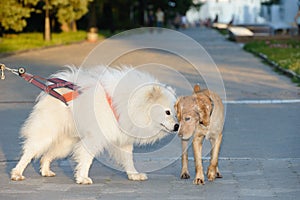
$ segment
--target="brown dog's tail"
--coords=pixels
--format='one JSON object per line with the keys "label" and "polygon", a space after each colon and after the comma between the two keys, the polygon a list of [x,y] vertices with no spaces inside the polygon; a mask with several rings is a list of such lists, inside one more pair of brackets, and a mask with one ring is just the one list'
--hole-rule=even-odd
{"label": "brown dog's tail", "polygon": [[199,93],[201,89],[199,85],[197,83],[194,87],[194,93]]}

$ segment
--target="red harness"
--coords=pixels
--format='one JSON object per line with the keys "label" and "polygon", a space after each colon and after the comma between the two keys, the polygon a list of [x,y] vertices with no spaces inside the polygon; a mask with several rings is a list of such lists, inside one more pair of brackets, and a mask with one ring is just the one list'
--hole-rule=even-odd
{"label": "red harness", "polygon": [[[61,101],[67,105],[68,107],[68,102],[69,102],[75,99],[81,94],[80,87],[68,81],[58,78],[54,78],[46,79],[42,77],[29,74],[24,71],[23,74],[19,72],[19,76],[20,76],[25,80],[30,83],[34,85],[48,94]],[[106,98],[109,105],[113,112],[116,119],[118,120],[119,116],[116,111],[113,105],[112,99],[108,93],[106,91]],[[71,91],[64,94],[60,94],[54,90],[59,88],[67,88],[73,91]],[[47,85],[40,81],[46,81],[52,83]]]}
{"label": "red harness", "polygon": [[[68,106],[68,102],[76,98],[80,93],[79,89],[80,87],[72,83],[59,78],[54,78],[46,79],[42,77],[38,76],[36,76],[26,73],[20,73],[19,75],[25,80],[30,83],[34,85],[48,94],[60,100]],[[59,88],[67,88],[73,90],[73,91],[67,93],[62,95],[54,90]],[[53,84],[45,85],[47,84],[40,82],[42,81],[40,80],[49,82]]]}

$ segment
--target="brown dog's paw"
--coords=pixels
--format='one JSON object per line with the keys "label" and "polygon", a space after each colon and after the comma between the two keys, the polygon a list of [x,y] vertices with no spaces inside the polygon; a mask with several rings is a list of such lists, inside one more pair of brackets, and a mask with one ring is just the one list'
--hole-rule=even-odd
{"label": "brown dog's paw", "polygon": [[209,166],[207,173],[207,177],[209,181],[214,181],[217,175],[216,172],[216,167]]}
{"label": "brown dog's paw", "polygon": [[193,182],[194,184],[199,185],[205,185],[204,179],[200,178],[195,178]]}
{"label": "brown dog's paw", "polygon": [[181,174],[181,179],[189,179],[190,177],[189,173],[187,172],[185,172]]}
{"label": "brown dog's paw", "polygon": [[223,178],[222,174],[219,172],[216,173],[216,178]]}

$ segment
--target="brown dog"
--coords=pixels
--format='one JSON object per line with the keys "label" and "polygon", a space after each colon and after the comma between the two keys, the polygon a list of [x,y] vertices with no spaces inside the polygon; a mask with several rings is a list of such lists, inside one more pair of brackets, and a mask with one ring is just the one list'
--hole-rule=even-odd
{"label": "brown dog", "polygon": [[221,98],[214,92],[207,90],[200,90],[200,86],[195,85],[193,95],[180,97],[177,101],[175,105],[178,121],[180,122],[180,126],[178,135],[182,138],[182,165],[181,178],[186,179],[190,178],[188,167],[188,154],[187,150],[188,142],[191,136],[194,136],[192,144],[193,146],[196,174],[194,181],[194,184],[204,184],[204,177],[202,163],[202,143],[205,136],[210,142],[212,147],[210,164],[207,171],[207,176],[209,181],[212,181],[216,178],[223,178],[218,169],[218,156],[222,139],[222,133],[224,121],[224,107]]}

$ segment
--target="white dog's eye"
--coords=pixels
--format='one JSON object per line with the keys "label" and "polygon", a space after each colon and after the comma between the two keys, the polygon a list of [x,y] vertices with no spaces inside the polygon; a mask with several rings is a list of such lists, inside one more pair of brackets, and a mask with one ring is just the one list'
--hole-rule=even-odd
{"label": "white dog's eye", "polygon": [[168,115],[170,115],[171,114],[169,110],[167,110],[164,112]]}
{"label": "white dog's eye", "polygon": [[187,117],[186,116],[185,121],[188,121],[192,118],[188,117]]}

